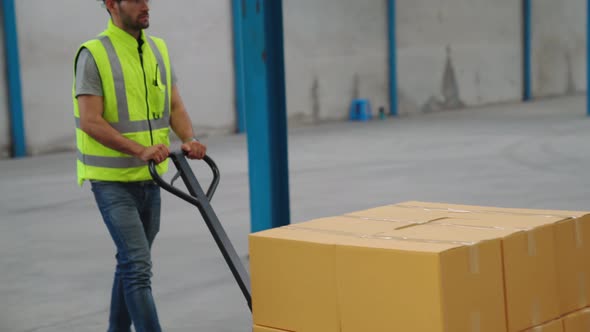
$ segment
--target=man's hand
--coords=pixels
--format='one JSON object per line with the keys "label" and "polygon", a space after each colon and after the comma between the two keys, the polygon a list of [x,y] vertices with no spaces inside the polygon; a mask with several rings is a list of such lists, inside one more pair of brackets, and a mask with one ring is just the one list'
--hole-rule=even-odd
{"label": "man's hand", "polygon": [[139,156],[140,159],[146,162],[152,160],[158,164],[166,160],[170,154],[169,150],[167,146],[163,144],[158,144],[153,146],[147,147],[143,150]]}
{"label": "man's hand", "polygon": [[195,140],[184,143],[181,147],[183,149],[182,150],[186,152],[188,158],[191,159],[202,159],[205,157],[207,149],[205,145]]}

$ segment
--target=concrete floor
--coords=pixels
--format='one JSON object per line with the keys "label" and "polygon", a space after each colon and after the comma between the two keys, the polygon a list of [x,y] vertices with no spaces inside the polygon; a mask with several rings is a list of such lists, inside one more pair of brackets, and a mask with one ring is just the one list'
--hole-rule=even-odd
{"label": "concrete floor", "polygon": [[[590,119],[585,114],[585,98],[570,97],[525,104],[514,104],[446,112],[364,123],[330,123],[290,130],[289,142],[291,205],[293,223],[406,200],[417,200],[514,207],[590,210]],[[84,332],[105,331],[114,259],[114,248],[96,208],[88,184],[80,189],[75,182],[75,154],[59,154],[19,160],[0,160],[0,332]],[[154,292],[162,325],[167,332],[194,331],[250,331],[252,318],[240,292],[196,209],[171,195],[164,194],[162,228],[154,248]],[[244,135],[207,138],[210,155],[220,167],[222,180],[212,204],[241,256],[246,257],[249,226],[249,206],[246,143]],[[210,172],[202,164],[194,163],[194,169],[207,183]]]}

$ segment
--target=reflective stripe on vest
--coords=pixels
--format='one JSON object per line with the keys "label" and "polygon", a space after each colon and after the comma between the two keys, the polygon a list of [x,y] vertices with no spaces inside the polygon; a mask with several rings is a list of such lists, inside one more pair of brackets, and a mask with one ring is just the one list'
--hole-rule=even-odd
{"label": "reflective stripe on vest", "polygon": [[[164,61],[159,49],[158,48],[155,43],[152,39],[148,37],[147,39],[150,46],[156,58],[160,72],[161,79],[164,86],[168,86],[167,78]],[[165,98],[165,102],[164,117],[169,116],[169,96],[167,90],[166,91]]]}
{"label": "reflective stripe on vest", "polygon": [[145,162],[140,159],[132,157],[109,157],[86,155],[78,150],[78,159],[86,165],[97,167],[112,168],[125,168],[142,167],[147,165],[147,162]]}

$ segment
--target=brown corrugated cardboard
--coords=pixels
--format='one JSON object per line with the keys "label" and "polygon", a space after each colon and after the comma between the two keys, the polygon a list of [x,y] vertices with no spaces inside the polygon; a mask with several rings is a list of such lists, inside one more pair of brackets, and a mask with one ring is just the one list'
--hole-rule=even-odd
{"label": "brown corrugated cardboard", "polygon": [[250,235],[250,263],[254,324],[301,332],[311,331],[340,332],[340,321],[338,306],[334,245],[336,237],[328,233],[314,232],[305,232],[284,227]]}
{"label": "brown corrugated cardboard", "polygon": [[557,252],[556,252],[560,299],[560,308],[561,314],[566,314],[584,308],[590,304],[590,216],[589,212],[577,211],[553,210],[528,210],[545,214],[565,217],[569,217],[555,223]]}
{"label": "brown corrugated cardboard", "polygon": [[[481,249],[486,248],[486,262],[491,262],[494,243],[503,250],[503,263],[504,278],[498,278],[500,286],[505,288],[509,332],[522,331],[585,305],[590,297],[588,284],[590,275],[590,217],[584,212],[498,208],[421,202],[407,202],[354,212],[344,216],[325,218],[251,235],[251,261],[255,323],[299,332],[330,331],[346,332],[391,329],[393,316],[399,323],[395,330],[454,331],[504,331],[504,327],[488,324],[488,319],[497,308],[494,304],[477,311],[477,300],[465,295],[450,297],[448,290],[468,290],[473,296],[482,288],[481,283],[493,283],[490,279],[467,282],[466,274],[459,276],[456,271],[468,271],[473,277],[481,266]],[[553,323],[537,327],[538,331],[552,331],[559,324]],[[418,300],[427,296],[426,304],[421,307]],[[441,280],[437,287],[434,280]],[[427,316],[433,319],[420,319]]]}
{"label": "brown corrugated cardboard", "polygon": [[489,221],[484,220],[448,218],[435,221],[430,224],[405,228],[388,233],[387,235],[402,237],[422,237],[427,240],[449,240],[461,242],[477,242],[487,238],[501,238],[503,249],[504,276],[506,295],[506,305],[509,331],[521,331],[528,328],[559,317],[556,268],[555,270],[555,243],[552,225],[541,226],[528,231],[517,229],[486,227]]}
{"label": "brown corrugated cardboard", "polygon": [[564,328],[564,332],[586,332],[590,331],[590,309],[583,309],[568,315],[563,318]]}
{"label": "brown corrugated cardboard", "polygon": [[590,219],[584,217],[569,221],[560,222],[556,224],[556,240],[557,246],[556,251],[558,276],[561,314],[565,314],[585,307],[590,304]]}
{"label": "brown corrugated cardboard", "polygon": [[339,331],[345,332],[397,330],[401,331],[464,332],[481,331],[498,332],[506,329],[502,272],[501,242],[485,234],[481,236],[484,240],[478,243],[443,240],[429,241],[422,236],[414,235],[391,239],[387,233],[396,231],[390,221],[375,227],[374,221],[344,217],[304,223],[254,234],[250,238],[253,299],[255,324],[302,332]]}
{"label": "brown corrugated cardboard", "polygon": [[536,325],[559,316],[559,298],[557,288],[557,274],[555,266],[555,249],[554,234],[550,227],[542,227],[529,231],[516,234],[503,239],[505,283],[506,290],[509,331],[516,331]]}
{"label": "brown corrugated cardboard", "polygon": [[535,213],[520,209],[509,209],[421,202],[405,202],[398,205],[409,210],[447,212],[450,218],[436,221],[432,224],[451,225],[462,227],[473,227],[492,230],[503,229],[523,230],[523,232],[503,238],[504,264],[504,278],[506,290],[508,328],[509,332],[520,331],[556,318],[560,316],[560,298],[557,268],[556,222],[564,220],[565,216],[551,216],[541,213]]}
{"label": "brown corrugated cardboard", "polygon": [[448,212],[450,216],[484,219],[490,226],[511,227],[526,229],[541,225],[554,225],[556,267],[558,284],[559,306],[559,314],[563,315],[590,305],[590,212],[576,211],[504,208],[440,203],[420,202],[414,201],[401,203],[397,205],[412,210],[424,210],[431,214],[435,212],[441,213]]}
{"label": "brown corrugated cardboard", "polygon": [[426,236],[405,234],[406,241],[400,241],[397,232],[393,231],[393,238],[389,240],[389,234],[377,234],[370,239],[371,247],[363,247],[368,239],[356,239],[357,245],[339,247],[338,263],[343,331],[381,331],[392,327],[392,316],[399,325],[395,323],[396,331],[505,331],[505,320],[500,244],[498,240],[483,241],[472,245],[468,242],[450,241],[425,241]]}

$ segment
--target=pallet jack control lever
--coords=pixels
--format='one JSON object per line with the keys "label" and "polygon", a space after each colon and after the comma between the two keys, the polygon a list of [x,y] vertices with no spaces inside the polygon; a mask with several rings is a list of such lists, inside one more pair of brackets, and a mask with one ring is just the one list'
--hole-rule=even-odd
{"label": "pallet jack control lever", "polygon": [[244,296],[250,309],[252,309],[250,278],[246,270],[220,222],[210,203],[220,179],[220,173],[216,164],[209,156],[205,156],[203,159],[209,166],[213,172],[213,179],[206,193],[204,192],[192,170],[183,151],[175,151],[168,156],[173,162],[188,191],[188,193],[178,188],[167,182],[158,174],[155,162],[151,160],[148,164],[149,171],[153,179],[160,187],[176,196],[197,207],[201,214],[218,247],[221,252]]}

